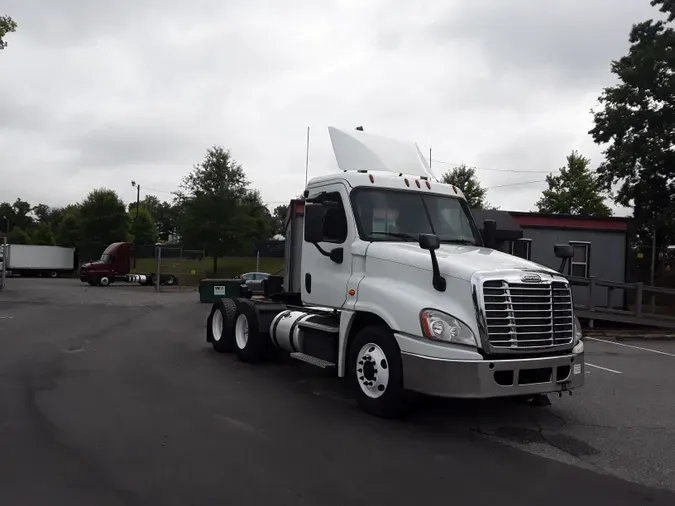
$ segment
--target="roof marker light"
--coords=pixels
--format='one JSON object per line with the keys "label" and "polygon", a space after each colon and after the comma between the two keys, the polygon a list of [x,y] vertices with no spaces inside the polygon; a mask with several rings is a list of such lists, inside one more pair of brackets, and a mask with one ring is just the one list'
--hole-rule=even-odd
{"label": "roof marker light", "polygon": [[369,176],[369,178],[371,183],[374,183],[374,177],[371,173]]}
{"label": "roof marker light", "polygon": [[426,181],[426,185],[428,189],[431,189],[430,182],[428,181]]}
{"label": "roof marker light", "polygon": [[453,185],[452,187],[454,192],[457,193],[457,188]]}
{"label": "roof marker light", "polygon": [[417,180],[415,181],[418,188],[419,188],[421,187],[420,182],[421,181]]}
{"label": "roof marker light", "polygon": [[411,186],[410,185],[409,181],[406,177],[406,179],[404,179],[404,181],[407,187]]}

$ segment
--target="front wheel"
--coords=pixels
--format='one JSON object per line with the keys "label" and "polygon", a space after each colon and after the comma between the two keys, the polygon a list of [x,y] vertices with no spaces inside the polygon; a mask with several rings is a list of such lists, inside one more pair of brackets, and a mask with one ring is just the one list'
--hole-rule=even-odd
{"label": "front wheel", "polygon": [[111,278],[107,276],[101,276],[99,279],[98,284],[103,287],[106,287],[110,285],[111,283]]}
{"label": "front wheel", "polygon": [[397,418],[403,416],[407,411],[409,405],[407,396],[403,386],[403,372],[400,349],[391,330],[383,325],[365,326],[358,331],[350,345],[348,359],[350,385],[360,408],[369,413],[384,418]]}

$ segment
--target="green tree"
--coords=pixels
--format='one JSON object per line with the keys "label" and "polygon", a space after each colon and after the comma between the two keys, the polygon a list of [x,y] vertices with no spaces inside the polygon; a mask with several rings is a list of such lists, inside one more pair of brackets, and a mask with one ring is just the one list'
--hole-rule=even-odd
{"label": "green tree", "polygon": [[96,257],[111,243],[126,240],[129,228],[129,221],[126,211],[126,207],[115,191],[108,189],[102,188],[91,191],[80,205],[78,233],[79,231],[79,243],[84,254]]}
{"label": "green tree", "polygon": [[39,245],[56,245],[55,238],[51,225],[47,222],[40,222],[35,228],[29,235],[30,244]]}
{"label": "green tree", "polygon": [[652,0],[651,4],[667,15],[667,21],[650,20],[633,25],[629,38],[630,46],[628,54],[610,65],[618,81],[616,85],[605,88],[599,99],[601,108],[593,113],[595,126],[589,131],[596,143],[606,145],[604,162],[598,169],[599,181],[607,190],[617,188],[613,198],[620,206],[632,206],[639,243],[651,243],[652,234],[656,231],[657,243],[661,245],[672,244],[675,239],[675,151],[671,148],[675,142],[675,60],[672,56],[675,51],[675,32],[671,25],[675,17],[675,3],[671,0]]}
{"label": "green tree", "polygon": [[30,238],[29,234],[25,232],[22,228],[18,227],[12,227],[10,231],[7,235],[7,244],[30,244]]}
{"label": "green tree", "polygon": [[80,224],[79,220],[80,214],[79,204],[71,204],[62,209],[63,215],[56,227],[55,236],[56,243],[58,246],[69,247],[74,247],[78,246],[80,237]]}
{"label": "green tree", "polygon": [[5,36],[10,33],[15,32],[17,25],[15,21],[11,17],[4,15],[6,16],[0,16],[0,51],[7,47],[7,43],[5,40]]}
{"label": "green tree", "polygon": [[18,197],[12,205],[12,216],[10,219],[10,227],[17,226],[27,232],[32,229],[35,223],[33,217],[31,216],[32,206],[27,202],[19,198]]}
{"label": "green tree", "polygon": [[242,203],[244,207],[243,217],[245,221],[241,222],[241,228],[244,232],[243,237],[244,241],[242,253],[249,254],[254,251],[254,243],[258,241],[270,239],[274,233],[275,221],[267,206],[263,202],[262,196],[258,190],[247,190]]}
{"label": "green tree", "polygon": [[589,168],[590,160],[573,151],[567,158],[567,165],[561,168],[558,175],[549,174],[546,178],[548,188],[543,191],[543,195],[536,204],[539,212],[574,215],[597,216],[611,216],[612,212],[609,207],[605,205],[603,193],[596,177]]}
{"label": "green tree", "polygon": [[283,234],[285,222],[288,211],[288,205],[279,205],[274,208],[272,213],[272,217],[274,221],[274,225],[273,234]]}
{"label": "green tree", "polygon": [[[177,226],[176,218],[177,214],[176,210],[172,204],[168,202],[159,200],[156,196],[150,195],[146,195],[141,202],[141,206],[143,206],[150,212],[158,232],[159,237],[163,240],[168,240],[170,234],[175,233]],[[129,203],[129,212],[135,214],[136,202]]]}
{"label": "green tree", "polygon": [[462,190],[471,209],[485,209],[490,207],[486,199],[487,190],[482,187],[477,177],[475,169],[462,164],[443,174],[441,181],[442,183],[454,185]]}
{"label": "green tree", "polygon": [[213,258],[213,271],[217,273],[218,257],[242,249],[242,242],[250,239],[250,233],[246,228],[250,223],[250,217],[245,215],[255,206],[245,204],[246,199],[250,197],[248,189],[249,184],[243,169],[232,157],[229,151],[219,146],[215,146],[207,150],[204,160],[193,168],[192,172],[183,178],[180,190],[177,194],[177,205],[180,210],[179,223],[179,231],[184,243],[193,247],[197,246],[206,250]]}
{"label": "green tree", "polygon": [[153,218],[149,210],[145,207],[143,205],[139,206],[139,212],[137,217],[134,204],[134,210],[129,213],[130,231],[134,243],[140,245],[145,245],[154,244],[157,242],[158,234]]}

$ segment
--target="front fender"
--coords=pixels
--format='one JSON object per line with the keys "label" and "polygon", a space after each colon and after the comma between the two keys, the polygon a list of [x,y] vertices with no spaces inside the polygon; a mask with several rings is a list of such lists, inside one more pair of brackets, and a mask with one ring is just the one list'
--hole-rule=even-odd
{"label": "front fender", "polygon": [[479,335],[476,320],[476,315],[471,294],[471,285],[469,281],[446,276],[447,285],[444,293],[433,289],[431,273],[411,266],[404,266],[376,259],[367,261],[366,275],[358,285],[357,298],[354,309],[373,313],[382,318],[392,330],[415,336],[422,336],[419,315],[422,309],[431,308],[445,312],[464,322],[474,333],[478,340]]}

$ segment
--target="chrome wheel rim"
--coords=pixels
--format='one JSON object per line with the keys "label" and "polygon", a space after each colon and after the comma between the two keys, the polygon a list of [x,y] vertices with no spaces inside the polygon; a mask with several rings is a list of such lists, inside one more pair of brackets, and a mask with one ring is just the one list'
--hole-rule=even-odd
{"label": "chrome wheel rim", "polygon": [[357,380],[360,387],[364,394],[371,398],[375,399],[384,395],[388,386],[389,378],[389,362],[383,350],[377,345],[372,343],[368,343],[361,348],[357,356],[356,371]]}
{"label": "chrome wheel rim", "polygon": [[242,351],[246,346],[248,340],[249,334],[249,330],[248,319],[244,314],[240,314],[237,319],[235,327],[235,337],[237,345]]}

